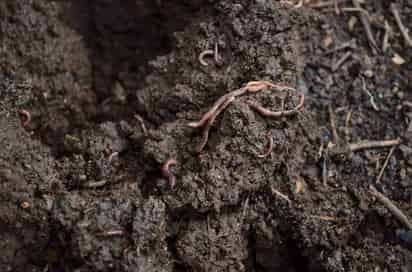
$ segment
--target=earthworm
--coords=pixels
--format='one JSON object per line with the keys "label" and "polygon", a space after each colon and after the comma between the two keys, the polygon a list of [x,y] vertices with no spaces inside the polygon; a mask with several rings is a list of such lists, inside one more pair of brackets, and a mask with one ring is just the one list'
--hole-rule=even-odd
{"label": "earthworm", "polygon": [[23,115],[27,118],[26,119],[22,124],[24,128],[25,127],[31,122],[31,115],[29,111],[22,109],[24,110],[19,110],[19,114]]}
{"label": "earthworm", "polygon": [[268,146],[265,152],[261,154],[257,155],[260,158],[264,158],[270,155],[273,149],[273,139],[270,133],[267,133],[266,138],[267,136],[268,142]]}
{"label": "earthworm", "polygon": [[198,59],[201,65],[206,66],[208,66],[208,63],[204,60],[204,56],[205,57],[209,55],[215,55],[215,52],[212,50],[205,50],[203,51],[199,54],[199,55]]}
{"label": "earthworm", "polygon": [[174,175],[170,172],[169,167],[171,166],[175,166],[177,163],[176,159],[172,158],[170,158],[164,162],[162,167],[161,169],[163,177],[165,177],[169,182],[172,188],[174,187],[176,183],[176,179]]}
{"label": "earthworm", "polygon": [[250,81],[246,86],[233,91],[226,94],[221,97],[215,102],[210,110],[204,114],[200,120],[196,122],[192,122],[188,124],[189,127],[196,128],[204,126],[220,106],[230,97],[236,97],[241,95],[247,92],[256,92],[260,90],[265,87],[269,87],[274,88],[280,91],[289,90],[297,91],[295,89],[287,86],[279,85],[275,85],[268,81]]}
{"label": "earthworm", "polygon": [[200,53],[198,59],[201,65],[206,66],[208,66],[208,63],[203,59],[207,56],[213,56],[214,61],[216,65],[220,66],[223,65],[221,56],[219,55],[218,48],[218,43],[215,43],[214,50],[205,50]]}
{"label": "earthworm", "polygon": [[213,112],[211,116],[208,120],[209,121],[205,127],[204,128],[202,136],[202,140],[196,150],[197,153],[200,153],[206,145],[208,141],[209,133],[211,127],[217,117],[235,98],[235,96],[229,96],[217,110]]}
{"label": "earthworm", "polygon": [[214,60],[216,65],[221,66],[223,63],[221,56],[219,55],[218,48],[218,43],[215,43],[214,52]]}
{"label": "earthworm", "polygon": [[263,116],[271,118],[276,118],[284,116],[290,116],[295,114],[304,107],[304,95],[305,94],[301,93],[301,97],[299,103],[295,108],[290,110],[276,111],[272,111],[265,108],[261,105],[256,102],[247,102],[247,103],[251,108],[255,110]]}
{"label": "earthworm", "polygon": [[236,97],[245,93],[248,90],[245,88],[241,88],[226,94],[221,97],[215,102],[210,110],[204,114],[202,118],[198,121],[189,123],[188,126],[194,128],[198,128],[204,126],[215,113],[224,102],[231,97],[235,98]]}

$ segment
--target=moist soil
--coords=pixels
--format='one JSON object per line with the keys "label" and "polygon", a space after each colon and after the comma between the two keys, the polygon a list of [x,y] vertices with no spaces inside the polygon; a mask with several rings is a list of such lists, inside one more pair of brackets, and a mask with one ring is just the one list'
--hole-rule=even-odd
{"label": "moist soil", "polygon": [[[367,1],[361,6],[366,10],[378,48],[371,47],[360,19],[363,12],[344,11],[343,7],[352,7],[351,1],[341,4],[339,15],[331,5],[325,8],[295,7],[287,1],[251,0],[190,0],[185,1],[103,0],[32,1],[4,0],[0,2],[0,52],[0,271],[310,271],[412,271],[412,233],[370,193],[369,186],[373,185],[412,219],[412,126],[408,125],[412,117],[412,51],[401,34],[389,7],[395,2],[406,27],[412,30],[412,5],[410,1]],[[305,96],[304,108],[295,114],[271,118],[260,115],[249,106],[250,102],[258,102],[272,110],[290,108],[297,104],[296,94],[267,89],[240,95],[219,115],[211,127],[207,144],[199,154],[196,150],[202,139],[202,129],[189,127],[188,123],[199,120],[222,95],[258,80],[267,80],[295,88]],[[352,151],[347,146],[366,140],[389,140],[399,138],[402,142],[393,149],[380,181],[376,181],[391,147]],[[206,67],[199,62],[199,53],[217,46],[222,63],[214,63],[213,54],[205,55]],[[174,187],[161,166],[172,157],[178,162],[170,167],[170,177],[176,177]],[[273,142],[273,151],[266,157],[259,156],[267,149],[269,136]],[[386,26],[390,26],[387,47],[382,49]],[[339,61],[346,53],[348,57],[339,65]]]}

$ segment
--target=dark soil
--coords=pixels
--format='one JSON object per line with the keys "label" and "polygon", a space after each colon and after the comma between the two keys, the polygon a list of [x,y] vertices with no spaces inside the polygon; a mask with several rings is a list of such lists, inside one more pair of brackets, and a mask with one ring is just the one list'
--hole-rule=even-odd
{"label": "dark soil", "polygon": [[[333,6],[325,9],[298,8],[272,0],[187,0],[181,1],[95,0],[37,1],[3,0],[0,4],[0,143],[0,271],[291,271],[412,271],[412,231],[405,228],[368,190],[372,183],[408,216],[412,218],[412,108],[408,102],[412,100],[412,50],[405,42],[389,9],[390,2],[397,2],[405,26],[412,30],[412,5],[410,1],[369,1],[362,6],[369,12],[373,31],[380,47],[384,36],[384,20],[393,28],[388,49],[373,53],[360,22],[355,12],[334,13]],[[305,108],[299,114],[275,119],[264,118],[249,107],[247,101],[259,101],[268,108],[293,107],[295,98],[266,90],[240,96],[221,114],[212,127],[207,145],[199,155],[194,151],[201,140],[201,130],[189,127],[187,123],[199,119],[219,97],[254,80],[267,80],[292,86],[305,94]],[[385,140],[399,138],[403,139],[390,158],[379,185],[374,183],[390,149],[382,148],[347,152],[344,147],[362,140]],[[197,58],[203,50],[214,48],[216,42],[224,64],[201,66]],[[177,182],[174,187],[162,176],[161,165],[169,158],[175,158],[178,165],[170,167]],[[257,157],[266,148],[268,132],[274,140],[273,152],[266,158]],[[347,51],[353,54],[334,73],[331,68]],[[352,46],[343,50],[328,51],[352,39]],[[395,64],[391,58],[398,53],[406,62],[401,65]],[[338,139],[334,138],[330,118],[335,122]],[[32,114],[28,125],[21,109]],[[319,151],[329,143],[330,153]],[[369,90],[376,108],[364,87]]]}

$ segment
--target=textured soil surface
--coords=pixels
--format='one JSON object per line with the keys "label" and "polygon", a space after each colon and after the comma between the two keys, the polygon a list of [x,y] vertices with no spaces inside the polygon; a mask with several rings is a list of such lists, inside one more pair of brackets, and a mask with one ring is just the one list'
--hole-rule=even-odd
{"label": "textured soil surface", "polygon": [[[305,1],[301,8],[291,1],[257,0],[149,0],[80,0],[50,1],[2,0],[0,4],[0,265],[0,271],[257,271],[412,271],[412,230],[400,222],[370,191],[372,184],[412,220],[412,47],[404,38],[390,8],[395,3],[405,27],[412,30],[412,5],[410,1],[363,1],[364,11],[353,11],[352,1],[341,1],[337,15],[333,4],[323,8],[312,6],[328,1]],[[294,114],[268,119],[252,109],[250,102],[258,102],[272,110],[290,109],[298,102],[294,93],[266,89],[238,96],[216,119],[210,129],[208,142],[200,153],[196,151],[202,141],[202,129],[188,126],[190,122],[199,120],[221,96],[260,79],[292,87],[305,96],[304,108]],[[367,140],[379,141],[401,139],[398,146],[353,150],[354,144]],[[206,66],[199,61],[199,53],[214,49],[216,45],[222,62],[213,61],[213,53],[205,56]],[[377,46],[369,42],[360,17],[369,20]],[[172,157],[177,165],[171,165],[169,180],[161,166]],[[268,146],[268,138],[273,142],[273,151],[267,156],[260,156]]]}

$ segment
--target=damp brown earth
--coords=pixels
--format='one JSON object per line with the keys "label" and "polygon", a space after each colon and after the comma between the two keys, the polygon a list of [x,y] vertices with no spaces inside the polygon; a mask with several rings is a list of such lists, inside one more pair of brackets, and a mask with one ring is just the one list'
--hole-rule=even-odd
{"label": "damp brown earth", "polygon": [[[408,1],[364,1],[356,8],[357,1],[301,1],[237,0],[146,1],[142,0],[82,0],[48,1],[3,0],[0,4],[0,204],[0,271],[301,271],[412,271],[412,179],[412,62],[412,52],[405,29],[412,29],[412,4]],[[194,124],[223,96],[235,90],[244,90],[215,106],[216,113],[198,128]],[[252,106],[258,104],[278,114],[267,117]]]}

